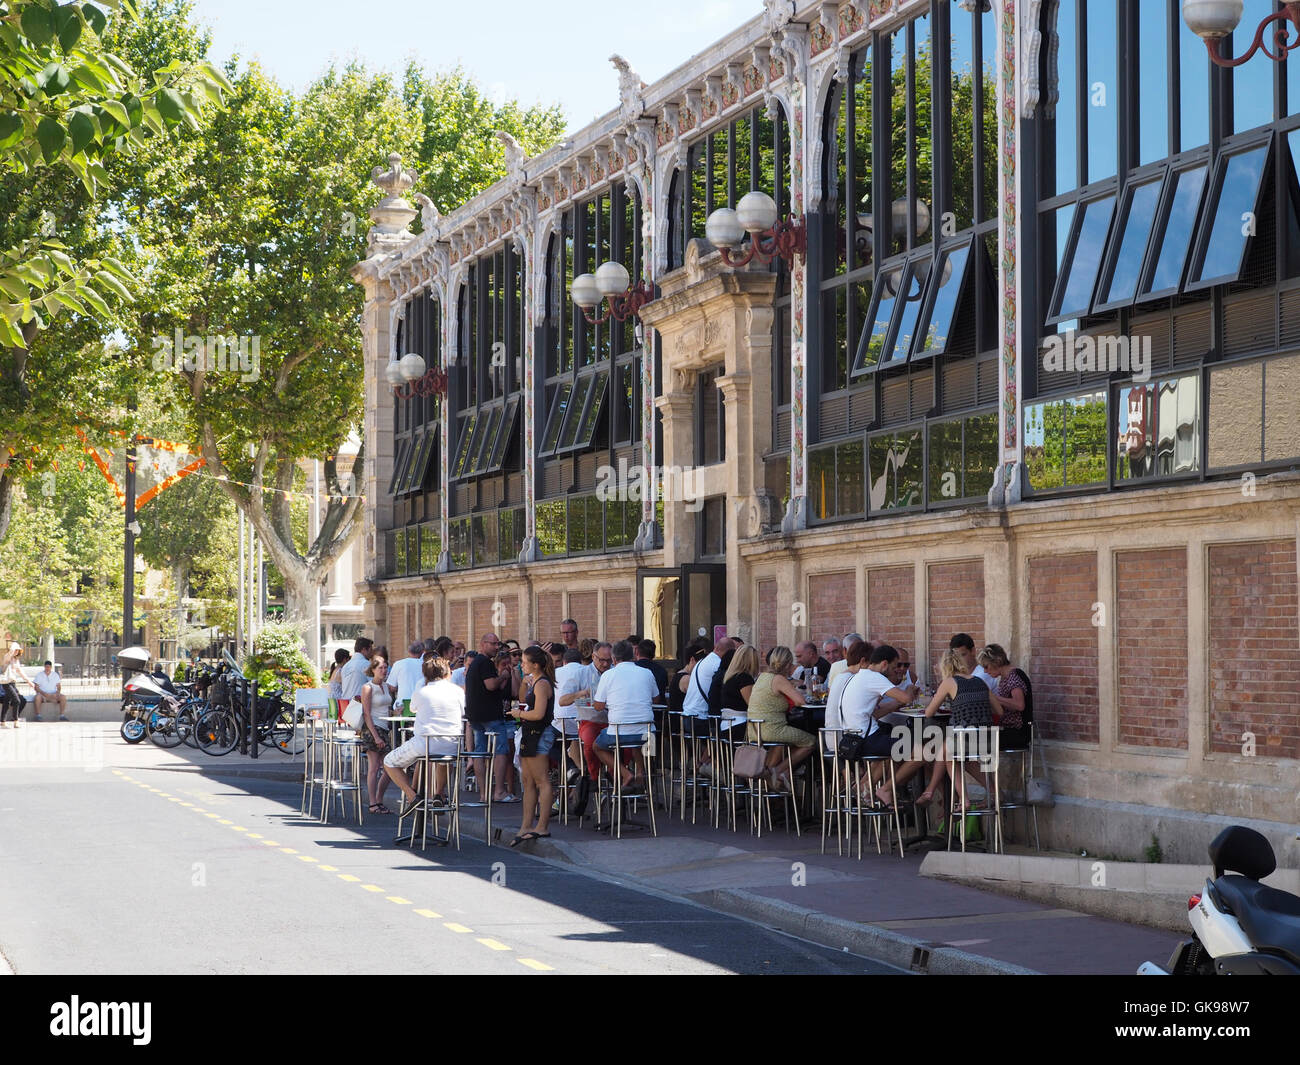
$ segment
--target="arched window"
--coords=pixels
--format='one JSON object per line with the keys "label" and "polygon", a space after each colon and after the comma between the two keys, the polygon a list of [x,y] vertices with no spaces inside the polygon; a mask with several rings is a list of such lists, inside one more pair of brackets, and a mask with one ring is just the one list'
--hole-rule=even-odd
{"label": "arched window", "polygon": [[[409,398],[394,398],[394,462],[387,489],[394,502],[394,530],[390,564],[396,574],[434,571],[439,551],[440,498],[439,494],[441,397],[413,395]],[[421,354],[430,369],[440,364],[442,325],[440,303],[431,291],[424,291],[406,300],[396,339],[398,357],[411,353]]]}

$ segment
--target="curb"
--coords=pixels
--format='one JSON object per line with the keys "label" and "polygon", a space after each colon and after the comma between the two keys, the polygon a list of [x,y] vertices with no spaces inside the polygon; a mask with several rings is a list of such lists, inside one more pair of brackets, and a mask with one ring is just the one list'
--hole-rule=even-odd
{"label": "curb", "polygon": [[728,915],[744,918],[824,947],[845,951],[915,973],[934,975],[1041,975],[1035,970],[907,936],[866,923],[856,922],[739,889],[720,889],[697,893],[678,893],[620,871],[612,870],[576,857],[564,843],[550,839],[519,853],[584,867],[658,894],[682,899]]}

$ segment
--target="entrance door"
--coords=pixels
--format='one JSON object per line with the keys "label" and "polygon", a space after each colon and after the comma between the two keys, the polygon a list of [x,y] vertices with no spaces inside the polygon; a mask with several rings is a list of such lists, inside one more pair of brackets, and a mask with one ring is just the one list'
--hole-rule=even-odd
{"label": "entrance door", "polygon": [[726,624],[726,593],[725,566],[721,564],[687,564],[678,569],[638,570],[640,613],[639,630],[643,637],[655,641],[658,659],[680,661],[682,649],[694,638],[702,634],[712,641],[715,627]]}

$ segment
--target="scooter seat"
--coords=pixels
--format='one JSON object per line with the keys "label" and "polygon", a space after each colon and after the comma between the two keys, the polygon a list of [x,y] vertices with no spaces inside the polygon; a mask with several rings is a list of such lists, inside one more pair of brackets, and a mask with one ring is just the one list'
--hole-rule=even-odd
{"label": "scooter seat", "polygon": [[1213,882],[1220,901],[1237,920],[1257,951],[1281,954],[1300,965],[1300,897],[1268,886],[1244,876],[1227,874]]}

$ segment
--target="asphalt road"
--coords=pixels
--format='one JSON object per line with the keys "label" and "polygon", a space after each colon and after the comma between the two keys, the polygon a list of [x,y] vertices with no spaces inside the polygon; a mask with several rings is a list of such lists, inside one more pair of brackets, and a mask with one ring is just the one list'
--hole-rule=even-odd
{"label": "asphalt road", "polygon": [[0,732],[0,963],[20,974],[365,973],[806,974],[900,972],[882,964],[810,944],[745,921],[466,838],[461,852],[440,848],[412,852],[392,845],[394,818],[369,819],[364,828],[305,821],[298,812],[299,785],[287,781],[287,759],[274,753],[256,769],[236,754],[222,760],[122,743],[115,722],[71,725],[48,722]]}

